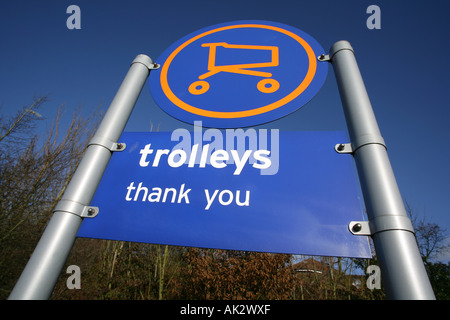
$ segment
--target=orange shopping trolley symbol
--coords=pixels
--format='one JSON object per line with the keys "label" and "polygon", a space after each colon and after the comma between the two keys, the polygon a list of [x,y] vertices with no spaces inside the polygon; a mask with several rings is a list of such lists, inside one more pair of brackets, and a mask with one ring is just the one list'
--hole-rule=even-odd
{"label": "orange shopping trolley symbol", "polygon": [[[257,83],[257,89],[264,93],[272,93],[278,90],[280,86],[279,82],[272,78],[272,73],[257,71],[251,69],[269,67],[276,67],[279,63],[279,48],[275,46],[242,45],[232,44],[228,44],[224,42],[217,42],[215,43],[205,43],[200,46],[205,47],[209,47],[208,68],[208,72],[203,74],[198,77],[199,81],[193,82],[189,87],[189,92],[194,95],[200,95],[208,91],[210,87],[210,84],[203,80],[221,72],[225,72],[232,73],[255,76],[264,78]],[[271,52],[271,62],[235,64],[216,66],[216,57],[217,47],[221,47],[231,49],[266,50]]]}

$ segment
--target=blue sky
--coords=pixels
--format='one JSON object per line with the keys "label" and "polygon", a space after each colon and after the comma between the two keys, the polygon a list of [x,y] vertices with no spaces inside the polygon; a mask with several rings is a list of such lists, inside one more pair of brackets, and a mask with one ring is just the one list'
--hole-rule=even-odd
{"label": "blue sky", "polygon": [[[50,99],[40,112],[51,120],[60,104],[65,104],[69,119],[71,111],[80,108],[86,113],[100,105],[105,110],[111,102],[133,59],[140,53],[147,54],[155,60],[171,44],[186,35],[204,27],[224,22],[239,20],[265,20],[283,23],[300,29],[315,38],[327,52],[336,41],[347,40],[352,44],[383,136],[386,141],[391,162],[402,194],[417,214],[424,214],[429,219],[450,231],[450,212],[447,200],[450,193],[449,102],[448,97],[450,62],[448,58],[450,26],[447,21],[450,1],[381,1],[347,0],[342,1],[260,0],[217,0],[93,1],[9,1],[0,1],[0,105],[2,114],[14,113],[23,106],[31,103],[34,96],[49,95]],[[285,130],[347,130],[334,74],[330,64],[326,82],[312,101],[291,115],[263,126]],[[161,131],[169,131],[182,127],[190,129],[190,125],[182,123],[163,112],[154,102],[146,84],[127,126],[126,131],[148,131],[152,125],[159,126]],[[74,4],[81,8],[81,30],[70,30],[66,27],[67,7]],[[381,8],[381,29],[368,30],[366,8],[373,3]],[[50,120],[42,125],[42,130],[50,126]]]}

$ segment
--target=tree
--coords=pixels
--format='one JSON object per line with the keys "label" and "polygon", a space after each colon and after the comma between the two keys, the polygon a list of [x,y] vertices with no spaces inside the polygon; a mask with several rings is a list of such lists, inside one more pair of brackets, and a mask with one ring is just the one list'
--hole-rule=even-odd
{"label": "tree", "polygon": [[437,299],[449,299],[450,297],[449,291],[450,287],[450,267],[440,262],[432,261],[439,258],[440,255],[448,252],[449,246],[445,240],[447,239],[446,230],[437,224],[427,220],[425,216],[420,218],[411,208],[407,202],[406,207],[411,218],[415,231],[416,239],[421,256],[424,262],[427,273],[434,292]]}
{"label": "tree", "polygon": [[274,254],[242,251],[207,249],[189,248],[184,256],[182,280],[180,298],[185,299],[215,299],[219,300],[226,299],[290,299],[294,288],[294,278],[290,267],[292,256],[285,254]]}
{"label": "tree", "polygon": [[445,230],[438,225],[434,223],[428,222],[421,220],[416,224],[415,229],[416,236],[420,253],[425,264],[429,263],[431,259],[435,258],[444,253],[448,251],[449,247],[444,241],[446,239]]}
{"label": "tree", "polygon": [[426,269],[437,300],[450,300],[450,263],[446,264],[438,262],[434,264],[430,262],[426,264]]}
{"label": "tree", "polygon": [[414,212],[410,205],[406,202],[406,208],[409,215],[411,219],[415,232],[417,242],[420,253],[423,260],[425,264],[429,264],[431,259],[438,258],[442,254],[448,252],[449,246],[445,241],[447,237],[446,232],[447,230],[441,227],[437,224],[427,220],[426,216],[419,217],[419,215]]}
{"label": "tree", "polygon": [[34,132],[37,122],[44,117],[36,111],[46,102],[47,97],[35,98],[30,106],[25,107],[14,116],[8,118],[0,117],[0,255],[5,258],[0,260],[0,295],[3,299],[8,296],[31,254],[53,210],[70,179],[93,132],[91,123],[95,116],[84,118],[77,113],[73,114],[72,119],[63,135],[60,126],[63,115],[63,107],[60,107],[49,132],[43,138]]}

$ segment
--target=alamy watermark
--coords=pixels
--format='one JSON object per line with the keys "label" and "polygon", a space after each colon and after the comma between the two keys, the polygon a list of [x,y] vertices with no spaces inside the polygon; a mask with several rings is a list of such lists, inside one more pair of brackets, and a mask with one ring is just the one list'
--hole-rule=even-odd
{"label": "alamy watermark", "polygon": [[[71,5],[66,8],[66,13],[71,15],[66,19],[66,25],[69,30],[77,30],[81,29],[81,8],[77,5]],[[376,29],[381,29],[381,8],[377,5],[371,5],[366,8],[366,13],[371,15],[366,19],[366,24],[367,28],[371,30]]]}
{"label": "alamy watermark", "polygon": [[77,29],[81,29],[81,10],[79,6],[75,5],[71,5],[67,7],[66,12],[66,13],[71,15],[66,19],[66,25],[69,30]]}
{"label": "alamy watermark", "polygon": [[[252,128],[246,129],[228,129],[224,130],[212,129],[203,130],[202,121],[195,121],[193,132],[181,128],[173,131],[171,135],[171,141],[178,142],[172,150],[156,151],[152,166],[157,166],[160,158],[160,154],[164,153],[168,155],[168,161],[170,166],[174,167],[185,165],[191,168],[198,166],[203,167],[210,165],[216,168],[223,168],[227,166],[235,166],[234,175],[240,175],[244,167],[248,165],[259,170],[261,175],[273,175],[277,173],[279,169],[279,129],[261,129],[257,130]],[[144,155],[153,152],[153,150],[141,150],[141,166],[147,166],[149,163],[145,161]]]}
{"label": "alamy watermark", "polygon": [[367,8],[366,13],[371,15],[367,18],[366,23],[367,28],[371,30],[376,29],[381,29],[381,10],[379,6],[375,5],[371,5]]}
{"label": "alamy watermark", "polygon": [[366,271],[369,276],[368,277],[366,282],[367,288],[371,290],[376,289],[381,289],[381,274],[380,267],[376,265],[369,265]]}
{"label": "alamy watermark", "polygon": [[81,289],[81,270],[79,266],[75,265],[71,265],[66,269],[66,273],[71,275],[67,278],[66,284],[67,288],[71,290],[74,289]]}

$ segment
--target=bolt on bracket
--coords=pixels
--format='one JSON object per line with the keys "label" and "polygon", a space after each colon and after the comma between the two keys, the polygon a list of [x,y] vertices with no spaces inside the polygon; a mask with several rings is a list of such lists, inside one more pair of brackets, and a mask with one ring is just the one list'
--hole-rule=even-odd
{"label": "bolt on bracket", "polygon": [[353,148],[351,143],[346,143],[348,144],[339,144],[335,145],[335,151],[341,154],[352,154],[353,152]]}
{"label": "bolt on bracket", "polygon": [[353,221],[349,223],[348,227],[351,233],[355,235],[370,236],[372,235],[368,221]]}
{"label": "bolt on bracket", "polygon": [[331,59],[329,55],[321,54],[321,55],[317,57],[319,61],[326,62],[332,61],[331,60]]}
{"label": "bolt on bracket", "polygon": [[157,63],[153,63],[152,66],[151,65],[149,69],[151,70],[155,70],[160,68],[160,64]]}

